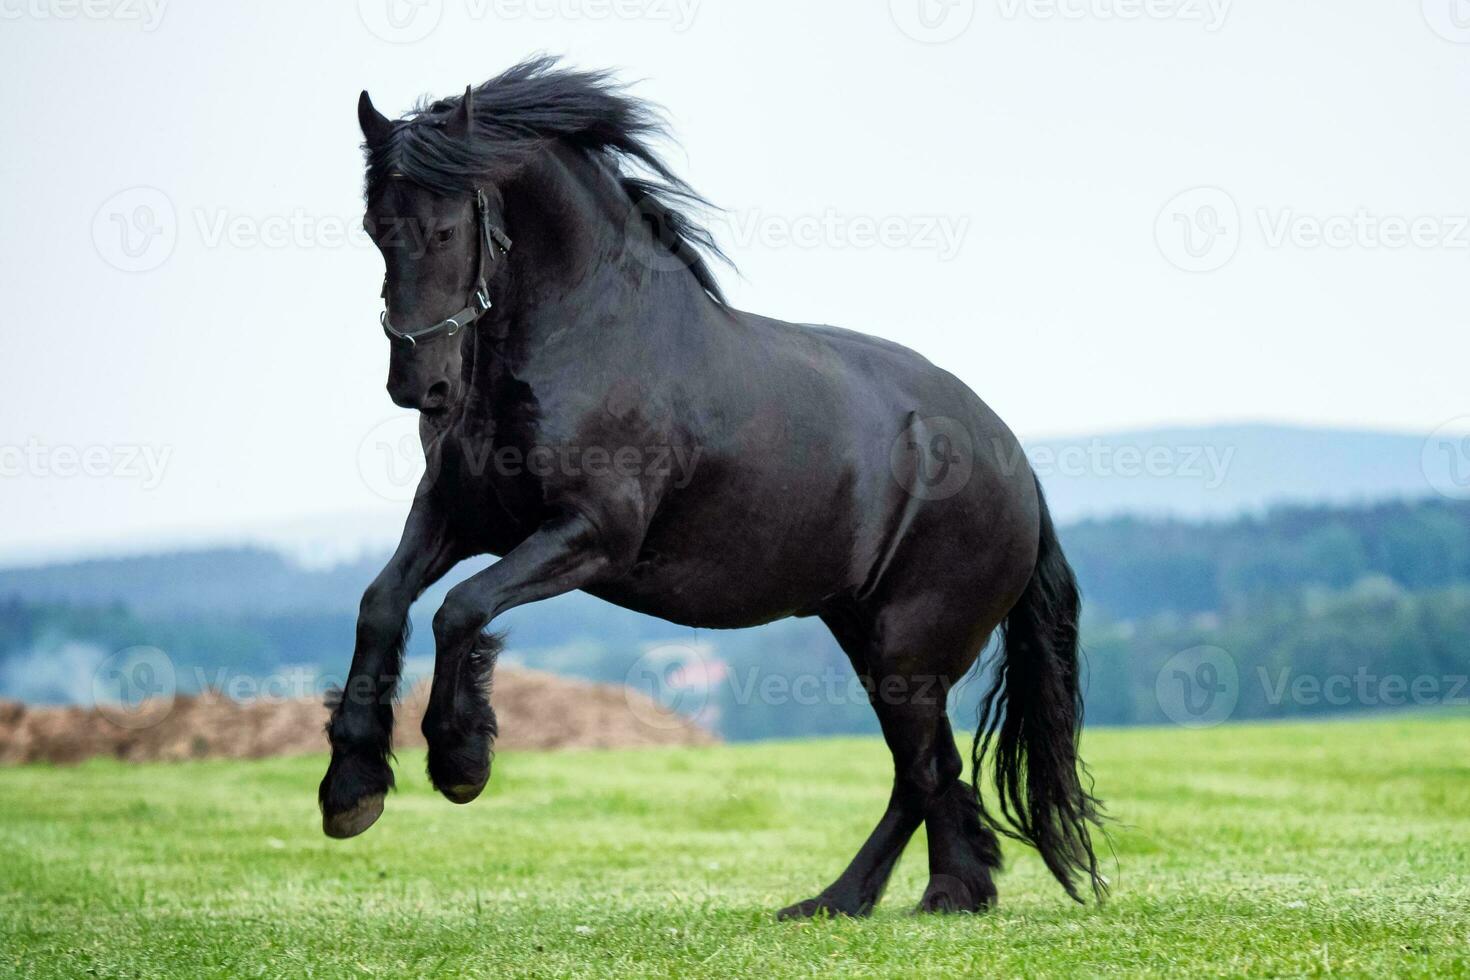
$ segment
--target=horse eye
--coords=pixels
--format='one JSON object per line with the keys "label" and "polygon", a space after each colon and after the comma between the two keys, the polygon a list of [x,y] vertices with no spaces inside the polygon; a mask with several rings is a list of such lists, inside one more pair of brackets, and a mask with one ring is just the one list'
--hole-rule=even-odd
{"label": "horse eye", "polygon": [[453,237],[455,232],[455,228],[451,227],[438,231],[435,237],[438,244],[443,245],[448,243]]}

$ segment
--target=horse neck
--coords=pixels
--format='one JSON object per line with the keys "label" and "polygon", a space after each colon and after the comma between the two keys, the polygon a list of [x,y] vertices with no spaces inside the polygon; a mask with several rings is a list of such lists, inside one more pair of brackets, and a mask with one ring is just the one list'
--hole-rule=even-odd
{"label": "horse neck", "polygon": [[507,314],[525,343],[534,346],[544,335],[595,317],[600,331],[634,330],[645,336],[650,328],[650,311],[672,308],[697,314],[679,317],[686,325],[703,311],[716,312],[694,275],[655,241],[614,174],[606,165],[566,146],[556,145],[539,154],[517,177],[502,188],[507,223],[515,238]]}

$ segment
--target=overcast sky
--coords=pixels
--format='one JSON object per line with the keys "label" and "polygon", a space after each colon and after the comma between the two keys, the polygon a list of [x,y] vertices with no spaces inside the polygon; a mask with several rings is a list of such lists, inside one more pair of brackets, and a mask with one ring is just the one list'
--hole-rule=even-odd
{"label": "overcast sky", "polygon": [[587,67],[616,67],[667,110],[679,136],[674,165],[728,213],[715,227],[743,273],[724,277],[735,305],[788,319],[834,323],[907,343],[963,378],[1025,437],[1220,420],[1267,420],[1425,432],[1470,414],[1470,227],[1470,2],[1456,0],[1042,0],[371,0],[326,4],[232,0],[0,0],[0,318],[0,541],[11,556],[46,547],[223,535],[266,526],[326,527],[329,513],[394,525],[405,506],[363,460],[407,431],[383,390],[388,345],[378,329],[380,258],[359,235],[361,169],[354,101],[365,86],[383,111],[398,115],[422,94],[452,94],[539,50]]}

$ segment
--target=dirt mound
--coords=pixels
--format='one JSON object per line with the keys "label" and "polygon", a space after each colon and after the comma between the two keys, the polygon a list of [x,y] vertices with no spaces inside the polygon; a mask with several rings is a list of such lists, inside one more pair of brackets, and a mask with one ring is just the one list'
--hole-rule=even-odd
{"label": "dirt mound", "polygon": [[[15,702],[0,702],[0,765],[46,762],[67,763],[102,755],[136,762],[203,758],[251,758],[320,752],[328,749],[323,729],[328,715],[320,701],[303,699],[238,702],[217,693],[145,702],[125,712],[110,708],[31,707]],[[620,686],[590,683],[508,666],[497,670],[491,699],[501,728],[496,750],[629,747],[712,744],[718,739],[695,723],[660,708],[647,697]],[[419,727],[429,691],[426,681],[413,689],[397,710],[395,748],[422,747],[424,743]]]}

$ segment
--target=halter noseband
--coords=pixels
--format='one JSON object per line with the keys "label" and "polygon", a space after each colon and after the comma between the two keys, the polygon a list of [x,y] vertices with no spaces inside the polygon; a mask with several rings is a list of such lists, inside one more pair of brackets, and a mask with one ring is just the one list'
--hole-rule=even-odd
{"label": "halter noseband", "polygon": [[[486,283],[488,264],[496,259],[496,247],[503,254],[508,254],[512,245],[511,239],[500,229],[491,224],[488,199],[483,189],[476,189],[476,206],[480,236],[480,253],[478,279],[464,308],[447,319],[416,331],[401,331],[392,327],[386,307],[380,315],[380,323],[390,340],[407,341],[410,346],[416,346],[418,342],[433,339],[442,334],[451,337],[464,327],[474,322],[492,307]],[[387,292],[387,278],[385,274],[382,295],[386,302]]]}

